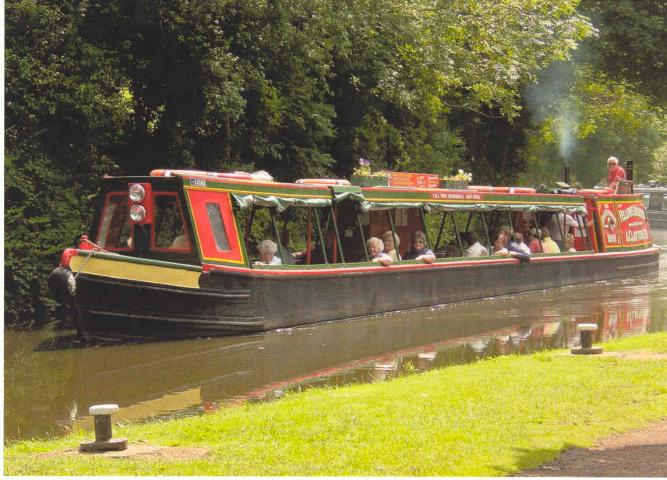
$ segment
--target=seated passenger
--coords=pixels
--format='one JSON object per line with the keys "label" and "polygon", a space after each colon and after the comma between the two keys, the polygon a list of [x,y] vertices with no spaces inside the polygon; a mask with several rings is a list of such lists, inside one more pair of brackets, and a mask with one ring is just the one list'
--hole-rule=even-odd
{"label": "seated passenger", "polygon": [[400,245],[400,238],[395,234],[396,241],[396,245],[394,245],[394,236],[392,231],[388,231],[383,234],[382,239],[384,246],[384,252],[390,257],[393,262],[398,261],[397,247]]}
{"label": "seated passenger", "polygon": [[524,254],[530,255],[531,251],[529,247],[524,242],[523,234],[516,232],[515,235],[516,244],[517,248],[521,250]]}
{"label": "seated passenger", "polygon": [[540,240],[541,230],[533,228],[528,232],[527,236],[528,246],[532,254],[545,252],[545,248],[543,244]]}
{"label": "seated passenger", "polygon": [[281,265],[282,263],[281,259],[274,254],[277,252],[277,247],[276,243],[270,240],[264,240],[257,246],[260,257],[260,260],[254,264],[258,265]]}
{"label": "seated passenger", "polygon": [[577,251],[574,246],[575,240],[574,234],[568,233],[565,235],[564,244],[564,251],[569,252],[575,252]]}
{"label": "seated passenger", "polygon": [[500,232],[494,242],[493,251],[493,255],[509,256],[509,251],[505,246],[507,238],[505,234]]}
{"label": "seated passenger", "polygon": [[544,249],[545,253],[560,253],[560,249],[556,242],[552,239],[548,227],[544,227],[542,230],[543,241]]}
{"label": "seated passenger", "polygon": [[477,236],[474,232],[470,231],[463,234],[463,239],[469,246],[464,255],[467,257],[488,256],[489,254],[488,249],[484,246],[479,243]]}
{"label": "seated passenger", "polygon": [[384,266],[388,266],[392,264],[392,259],[384,251],[384,246],[383,241],[376,237],[372,237],[368,239],[367,244],[368,252],[370,261],[379,263]]}
{"label": "seated passenger", "polygon": [[516,258],[523,263],[530,261],[530,254],[525,253],[518,245],[517,242],[509,240],[507,234],[501,231],[494,243],[494,255],[508,256]]}
{"label": "seated passenger", "polygon": [[430,264],[434,262],[436,258],[435,255],[431,249],[427,247],[426,241],[426,237],[424,233],[420,231],[416,231],[413,235],[412,250],[407,256],[406,258],[421,261]]}

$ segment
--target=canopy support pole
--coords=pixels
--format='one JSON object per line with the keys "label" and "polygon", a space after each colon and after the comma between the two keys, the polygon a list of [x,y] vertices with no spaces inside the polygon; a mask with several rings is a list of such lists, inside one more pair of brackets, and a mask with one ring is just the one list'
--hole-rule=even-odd
{"label": "canopy support pole", "polygon": [[[274,230],[274,233],[276,237],[276,241],[278,246],[278,251],[282,257],[283,250],[281,241],[277,224],[276,219],[276,210],[272,208],[273,209],[270,209],[272,225]],[[281,256],[282,263],[285,264],[286,262]]]}
{"label": "canopy support pole", "polygon": [[317,207],[314,210],[314,212],[316,223],[317,230],[324,261],[324,263],[329,264],[328,259],[326,251],[325,239],[322,233],[320,218]]}
{"label": "canopy support pole", "polygon": [[487,243],[487,248],[490,253],[492,251],[491,246],[491,244],[488,230],[484,214],[485,213],[480,211],[479,213],[482,223]]}
{"label": "canopy support pole", "polygon": [[311,249],[312,239],[312,213],[310,208],[308,208],[307,211],[307,251],[306,264],[311,265],[311,253],[312,247]]}
{"label": "canopy support pole", "polygon": [[473,212],[471,210],[468,215],[465,231],[464,233],[468,233],[473,216]]}
{"label": "canopy support pole", "polygon": [[535,214],[534,216],[538,235],[537,236],[538,241],[538,245],[540,253],[544,253],[542,246],[542,241],[541,228],[538,214]]}
{"label": "canopy support pole", "polygon": [[396,209],[392,209],[394,210],[389,210],[387,211],[394,244],[394,249],[396,253],[397,259],[398,261],[402,260],[401,257],[399,249],[399,245],[397,241],[397,236],[393,219],[392,211],[396,211]]}
{"label": "canopy support pole", "polygon": [[363,227],[361,221],[360,213],[357,209],[357,222],[359,230],[360,235],[362,240],[363,247],[367,263],[368,262],[370,262],[370,257],[369,259],[368,251],[365,238],[363,231]]}
{"label": "canopy support pole", "polygon": [[[346,263],[339,234],[335,212],[337,211],[337,205],[334,210],[334,205],[330,205],[331,215],[333,222],[334,229],[336,237],[336,241],[341,258],[341,263]],[[336,250],[334,250],[334,263],[336,263]]]}
{"label": "canopy support pole", "polygon": [[443,232],[445,221],[447,215],[447,211],[442,213],[442,218],[439,229],[438,235],[435,244],[433,248],[434,252],[439,247],[441,238]]}
{"label": "canopy support pole", "polygon": [[427,247],[432,248],[430,240],[429,241],[428,231],[426,227],[425,217],[424,208],[420,208],[420,212],[422,220],[424,233],[426,239]]}
{"label": "canopy support pole", "polygon": [[454,226],[454,229],[459,249],[460,256],[463,256],[463,247],[459,232],[458,226],[455,218],[453,210],[451,213],[450,211],[452,221]]}

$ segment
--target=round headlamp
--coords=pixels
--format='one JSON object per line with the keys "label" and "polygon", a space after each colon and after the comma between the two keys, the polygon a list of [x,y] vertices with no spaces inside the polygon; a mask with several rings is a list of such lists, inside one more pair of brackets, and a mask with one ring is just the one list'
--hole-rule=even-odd
{"label": "round headlamp", "polygon": [[129,197],[131,201],[136,202],[140,202],[144,199],[146,194],[145,190],[143,186],[139,184],[134,184],[129,187]]}
{"label": "round headlamp", "polygon": [[130,217],[132,221],[137,222],[141,222],[146,216],[146,211],[144,207],[140,205],[132,205],[130,209]]}

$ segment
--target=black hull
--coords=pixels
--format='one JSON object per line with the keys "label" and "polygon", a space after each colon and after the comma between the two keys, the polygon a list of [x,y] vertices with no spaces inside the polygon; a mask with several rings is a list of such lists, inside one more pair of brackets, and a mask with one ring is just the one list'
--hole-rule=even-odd
{"label": "black hull", "polygon": [[492,260],[481,262],[457,262],[426,266],[354,269],[344,272],[328,270],[328,274],[292,271],[284,275],[219,271],[203,273],[200,278],[200,289],[161,286],[85,275],[79,275],[76,306],[82,332],[89,334],[114,334],[156,338],[243,334],[333,320],[371,315],[550,288],[647,274],[657,271],[659,255],[657,248],[644,251],[610,255],[582,255],[563,257],[536,257],[529,263],[521,264],[511,260]]}

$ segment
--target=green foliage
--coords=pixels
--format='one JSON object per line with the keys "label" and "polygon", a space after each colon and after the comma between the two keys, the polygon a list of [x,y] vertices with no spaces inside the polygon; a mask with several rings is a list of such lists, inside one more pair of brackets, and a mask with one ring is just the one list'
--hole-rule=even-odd
{"label": "green foliage", "polygon": [[632,85],[625,83],[613,83],[603,74],[588,68],[567,64],[554,67],[543,74],[543,82],[534,88],[528,98],[541,97],[532,110],[538,122],[534,125],[527,150],[529,167],[523,176],[524,181],[539,184],[561,179],[563,166],[567,164],[572,167],[571,180],[590,187],[598,183],[606,185],[606,158],[613,154],[622,162],[634,160],[634,181],[646,181],[651,174],[654,150],[666,140],[667,119],[661,109],[651,106],[647,97],[636,92]]}
{"label": "green foliage", "polygon": [[585,43],[584,48],[589,53],[592,63],[598,70],[607,72],[613,80],[630,82],[638,87],[639,92],[655,99],[662,104],[667,103],[667,53],[664,47],[667,42],[667,4],[661,0],[581,0],[580,11],[590,17],[599,31],[599,37]]}
{"label": "green foliage", "polygon": [[126,126],[127,110],[120,93],[124,79],[115,72],[113,55],[80,39],[79,33],[85,4],[63,6],[58,3],[17,0],[8,3],[6,10],[7,30],[6,58],[5,211],[5,324],[44,322],[46,317],[45,280],[48,273],[57,263],[60,251],[71,244],[84,229],[95,190],[96,176],[114,171],[114,165],[107,153],[122,136]]}

